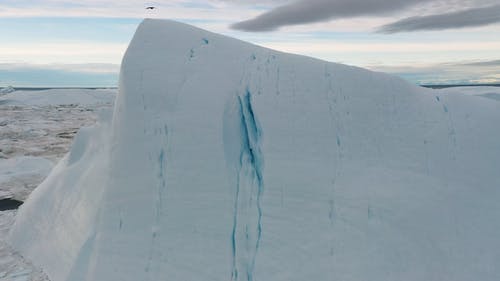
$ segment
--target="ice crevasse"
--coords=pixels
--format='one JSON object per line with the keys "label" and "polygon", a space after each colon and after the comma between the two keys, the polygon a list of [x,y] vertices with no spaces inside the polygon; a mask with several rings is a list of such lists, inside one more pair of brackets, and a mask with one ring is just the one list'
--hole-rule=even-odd
{"label": "ice crevasse", "polygon": [[275,51],[171,21],[148,19],[141,23],[123,59],[118,95],[112,116],[104,116],[94,127],[80,129],[70,151],[21,208],[9,238],[10,243],[23,255],[44,270],[53,281],[222,280],[240,281],[363,280],[500,280],[500,175],[500,102],[482,97],[438,92],[411,85],[398,78],[357,68]]}

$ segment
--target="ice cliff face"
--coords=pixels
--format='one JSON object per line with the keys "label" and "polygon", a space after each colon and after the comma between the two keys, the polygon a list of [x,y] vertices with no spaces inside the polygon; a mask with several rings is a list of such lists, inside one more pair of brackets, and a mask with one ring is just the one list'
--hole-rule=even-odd
{"label": "ice cliff face", "polygon": [[397,78],[356,68],[273,51],[170,21],[145,20],[138,29],[123,60],[119,93],[112,118],[104,118],[95,128],[81,129],[71,151],[22,207],[10,237],[12,244],[24,255],[43,268],[53,281],[103,280],[247,280],[498,280],[500,252],[500,203],[500,130],[500,104],[496,101],[474,96],[443,94],[414,87]]}

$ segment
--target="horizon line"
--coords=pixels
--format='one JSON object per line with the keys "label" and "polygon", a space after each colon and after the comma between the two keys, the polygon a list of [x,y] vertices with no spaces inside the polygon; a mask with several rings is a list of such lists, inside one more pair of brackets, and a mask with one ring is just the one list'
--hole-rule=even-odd
{"label": "horizon line", "polygon": [[[102,86],[90,87],[68,86],[57,87],[43,86],[30,86],[26,87],[22,86],[23,87],[7,86],[0,86],[0,89],[4,89],[10,87],[17,91],[32,91],[53,90],[51,89],[57,90],[61,90],[68,89],[66,90],[79,89],[95,90],[106,89],[119,89],[119,86]],[[442,88],[463,87],[500,87],[500,83],[471,83],[467,84],[463,83],[459,84],[423,84],[415,83],[415,85],[420,86],[426,88],[438,89]]]}

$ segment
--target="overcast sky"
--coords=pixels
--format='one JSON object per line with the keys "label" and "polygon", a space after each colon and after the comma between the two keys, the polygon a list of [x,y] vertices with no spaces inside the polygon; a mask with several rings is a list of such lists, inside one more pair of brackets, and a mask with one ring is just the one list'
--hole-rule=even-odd
{"label": "overcast sky", "polygon": [[[481,83],[500,82],[500,4],[498,0],[259,0],[166,0],[162,1],[124,0],[82,0],[78,1],[62,0],[1,0],[0,5],[0,86],[116,86],[120,60],[138,23],[145,17],[174,19],[275,49],[393,73],[416,83]],[[158,7],[152,11],[143,9],[149,5]]]}

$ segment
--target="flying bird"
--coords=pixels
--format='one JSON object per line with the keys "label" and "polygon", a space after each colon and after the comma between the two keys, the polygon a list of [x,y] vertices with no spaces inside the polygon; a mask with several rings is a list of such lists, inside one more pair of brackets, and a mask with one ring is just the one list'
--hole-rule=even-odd
{"label": "flying bird", "polygon": [[149,6],[144,9],[151,10],[155,9],[157,8],[153,6]]}

